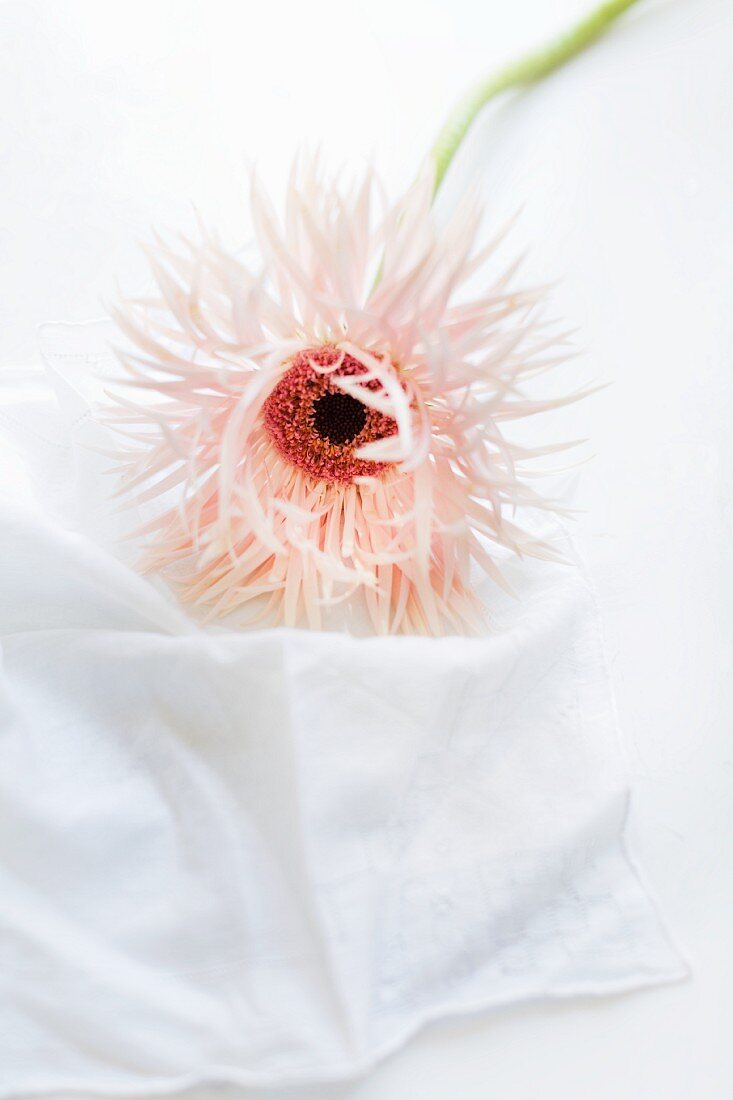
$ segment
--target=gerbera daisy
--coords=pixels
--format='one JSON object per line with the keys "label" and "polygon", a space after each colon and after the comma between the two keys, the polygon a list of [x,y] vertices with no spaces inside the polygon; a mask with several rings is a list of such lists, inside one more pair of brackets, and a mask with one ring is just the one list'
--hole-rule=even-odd
{"label": "gerbera daisy", "polygon": [[426,170],[403,198],[374,217],[375,200],[383,195],[370,172],[358,188],[343,190],[323,179],[316,161],[307,161],[291,175],[282,226],[255,180],[251,206],[262,261],[255,273],[208,235],[173,249],[160,242],[149,257],[160,295],[124,304],[113,313],[134,349],[119,352],[128,385],[147,392],[147,401],[131,400],[117,387],[108,420],[126,440],[120,492],[134,505],[158,504],[157,514],[139,530],[147,542],[140,566],[167,574],[187,600],[225,616],[255,601],[263,603],[256,616],[320,628],[323,609],[360,591],[378,632],[444,632],[480,627],[483,613],[470,581],[473,566],[503,584],[497,558],[508,552],[553,556],[512,517],[518,506],[547,507],[527,483],[526,461],[559,447],[524,450],[504,437],[503,424],[559,404],[524,394],[522,383],[558,359],[531,314],[537,294],[514,290],[511,271],[474,299],[467,291],[498,241],[475,250],[481,210],[469,197],[444,229],[436,228],[431,201],[469,127],[490,98],[541,79],[589,46],[637,0],[606,0],[565,35],[476,85],[449,116],[431,152]]}
{"label": "gerbera daisy", "polygon": [[525,397],[520,382],[548,365],[549,340],[532,316],[537,294],[513,289],[511,271],[476,298],[463,293],[470,278],[479,272],[498,241],[474,250],[481,214],[476,197],[467,198],[444,228],[437,228],[432,210],[435,175],[428,169],[397,203],[375,212],[380,191],[371,172],[352,190],[327,181],[315,160],[305,160],[292,171],[282,226],[255,179],[250,202],[262,266],[254,273],[209,235],[175,250],[160,243],[149,253],[159,297],[129,302],[114,312],[119,326],[135,347],[118,353],[130,386],[152,392],[154,398],[129,400],[118,388],[110,419],[130,442],[122,459],[122,491],[134,502],[161,501],[159,510],[140,532],[147,537],[141,568],[169,575],[185,599],[225,616],[256,600],[257,617],[320,628],[323,607],[361,592],[377,632],[448,632],[478,628],[482,612],[470,579],[472,563],[501,583],[497,549],[544,556],[550,552],[510,517],[518,505],[544,506],[521,472],[531,453],[507,442],[501,426],[554,404]]}

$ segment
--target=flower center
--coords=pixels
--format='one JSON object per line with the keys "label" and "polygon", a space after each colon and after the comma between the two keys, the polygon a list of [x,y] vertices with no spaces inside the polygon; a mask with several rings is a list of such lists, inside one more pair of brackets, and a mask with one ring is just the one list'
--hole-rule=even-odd
{"label": "flower center", "polygon": [[351,442],[363,429],[367,419],[367,410],[363,403],[348,394],[336,392],[327,392],[313,403],[314,416],[313,423],[314,430],[322,438],[334,444],[341,445]]}
{"label": "flower center", "polygon": [[[285,460],[319,480],[344,484],[352,482],[356,477],[378,476],[392,464],[357,458],[355,452],[366,444],[396,433],[397,427],[394,419],[365,404],[356,397],[343,391],[337,382],[340,377],[357,377],[368,372],[360,362],[329,344],[299,352],[290,361],[287,369],[264,403],[263,419],[266,430],[279,453]],[[373,377],[361,383],[367,390],[380,391],[380,383]]]}

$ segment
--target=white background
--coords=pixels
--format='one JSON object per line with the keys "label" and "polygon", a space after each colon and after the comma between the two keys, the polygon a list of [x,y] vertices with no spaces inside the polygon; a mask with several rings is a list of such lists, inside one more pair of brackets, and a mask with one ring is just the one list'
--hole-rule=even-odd
{"label": "white background", "polygon": [[[554,438],[588,436],[595,458],[582,471],[578,525],[597,578],[615,684],[635,782],[634,847],[694,977],[682,985],[598,1002],[526,1007],[433,1028],[361,1083],[296,1093],[317,1100],[423,1100],[555,1097],[602,1100],[729,1100],[733,1092],[733,720],[733,587],[730,568],[733,398],[733,6],[729,0],[647,0],[593,50],[547,83],[488,110],[473,133],[441,198],[446,205],[478,172],[492,221],[525,204],[515,235],[517,252],[528,246],[527,278],[557,281],[552,305],[579,333],[585,352],[568,370],[568,381],[609,380],[613,386],[542,426]],[[254,161],[277,191],[292,155],[305,142],[322,144],[332,164],[375,159],[392,191],[409,180],[449,104],[469,80],[563,27],[586,8],[581,0],[414,0],[233,2],[18,1],[0,4],[0,369],[36,360],[35,327],[46,320],[98,316],[118,277],[126,290],[138,290],[146,278],[136,242],[151,231],[190,226],[192,202],[234,241],[245,239],[246,166]]]}

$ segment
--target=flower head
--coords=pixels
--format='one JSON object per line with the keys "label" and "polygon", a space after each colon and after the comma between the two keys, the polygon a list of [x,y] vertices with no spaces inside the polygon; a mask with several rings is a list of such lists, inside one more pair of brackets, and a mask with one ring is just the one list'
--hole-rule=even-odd
{"label": "flower head", "polygon": [[513,291],[507,275],[478,297],[467,295],[466,284],[481,268],[497,242],[475,251],[481,211],[474,198],[466,199],[443,230],[436,227],[431,208],[434,179],[427,171],[395,205],[374,209],[381,193],[371,172],[355,190],[325,181],[316,161],[307,161],[293,169],[282,226],[255,180],[251,205],[262,266],[254,273],[210,236],[175,249],[160,243],[149,255],[159,292],[154,298],[128,302],[114,314],[134,348],[119,352],[127,385],[147,394],[133,400],[119,388],[108,419],[127,441],[121,457],[122,489],[132,503],[157,502],[156,513],[141,531],[146,540],[141,566],[170,576],[185,598],[223,616],[254,602],[258,612],[290,625],[322,626],[322,608],[361,591],[376,631],[441,633],[478,627],[482,610],[470,584],[472,563],[501,582],[496,549],[546,556],[547,551],[507,515],[518,505],[543,506],[520,472],[530,453],[508,443],[502,424],[549,406],[522,393],[521,381],[544,367],[548,341],[530,317],[536,294]]}

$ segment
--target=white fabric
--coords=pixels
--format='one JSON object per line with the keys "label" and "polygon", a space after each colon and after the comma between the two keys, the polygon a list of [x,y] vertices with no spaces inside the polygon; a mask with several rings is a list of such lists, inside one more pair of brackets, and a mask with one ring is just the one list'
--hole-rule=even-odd
{"label": "white fabric", "polygon": [[[360,1073],[431,1019],[527,999],[608,993],[680,978],[685,972],[624,849],[628,793],[592,591],[581,567],[515,563],[509,569],[519,602],[491,590],[493,633],[479,639],[357,639],[333,632],[203,630],[166,595],[79,528],[70,474],[80,475],[93,507],[96,472],[87,455],[49,427],[54,414],[42,385],[30,380],[26,397],[2,408],[8,492],[0,509],[0,592],[2,767],[1,874],[5,959],[0,972],[0,1096],[25,1092],[154,1093],[208,1080],[270,1085],[326,1080]],[[70,378],[97,359],[56,331],[46,353]],[[80,394],[66,388],[62,398],[76,436],[86,423]],[[33,503],[51,489],[58,515]]]}

